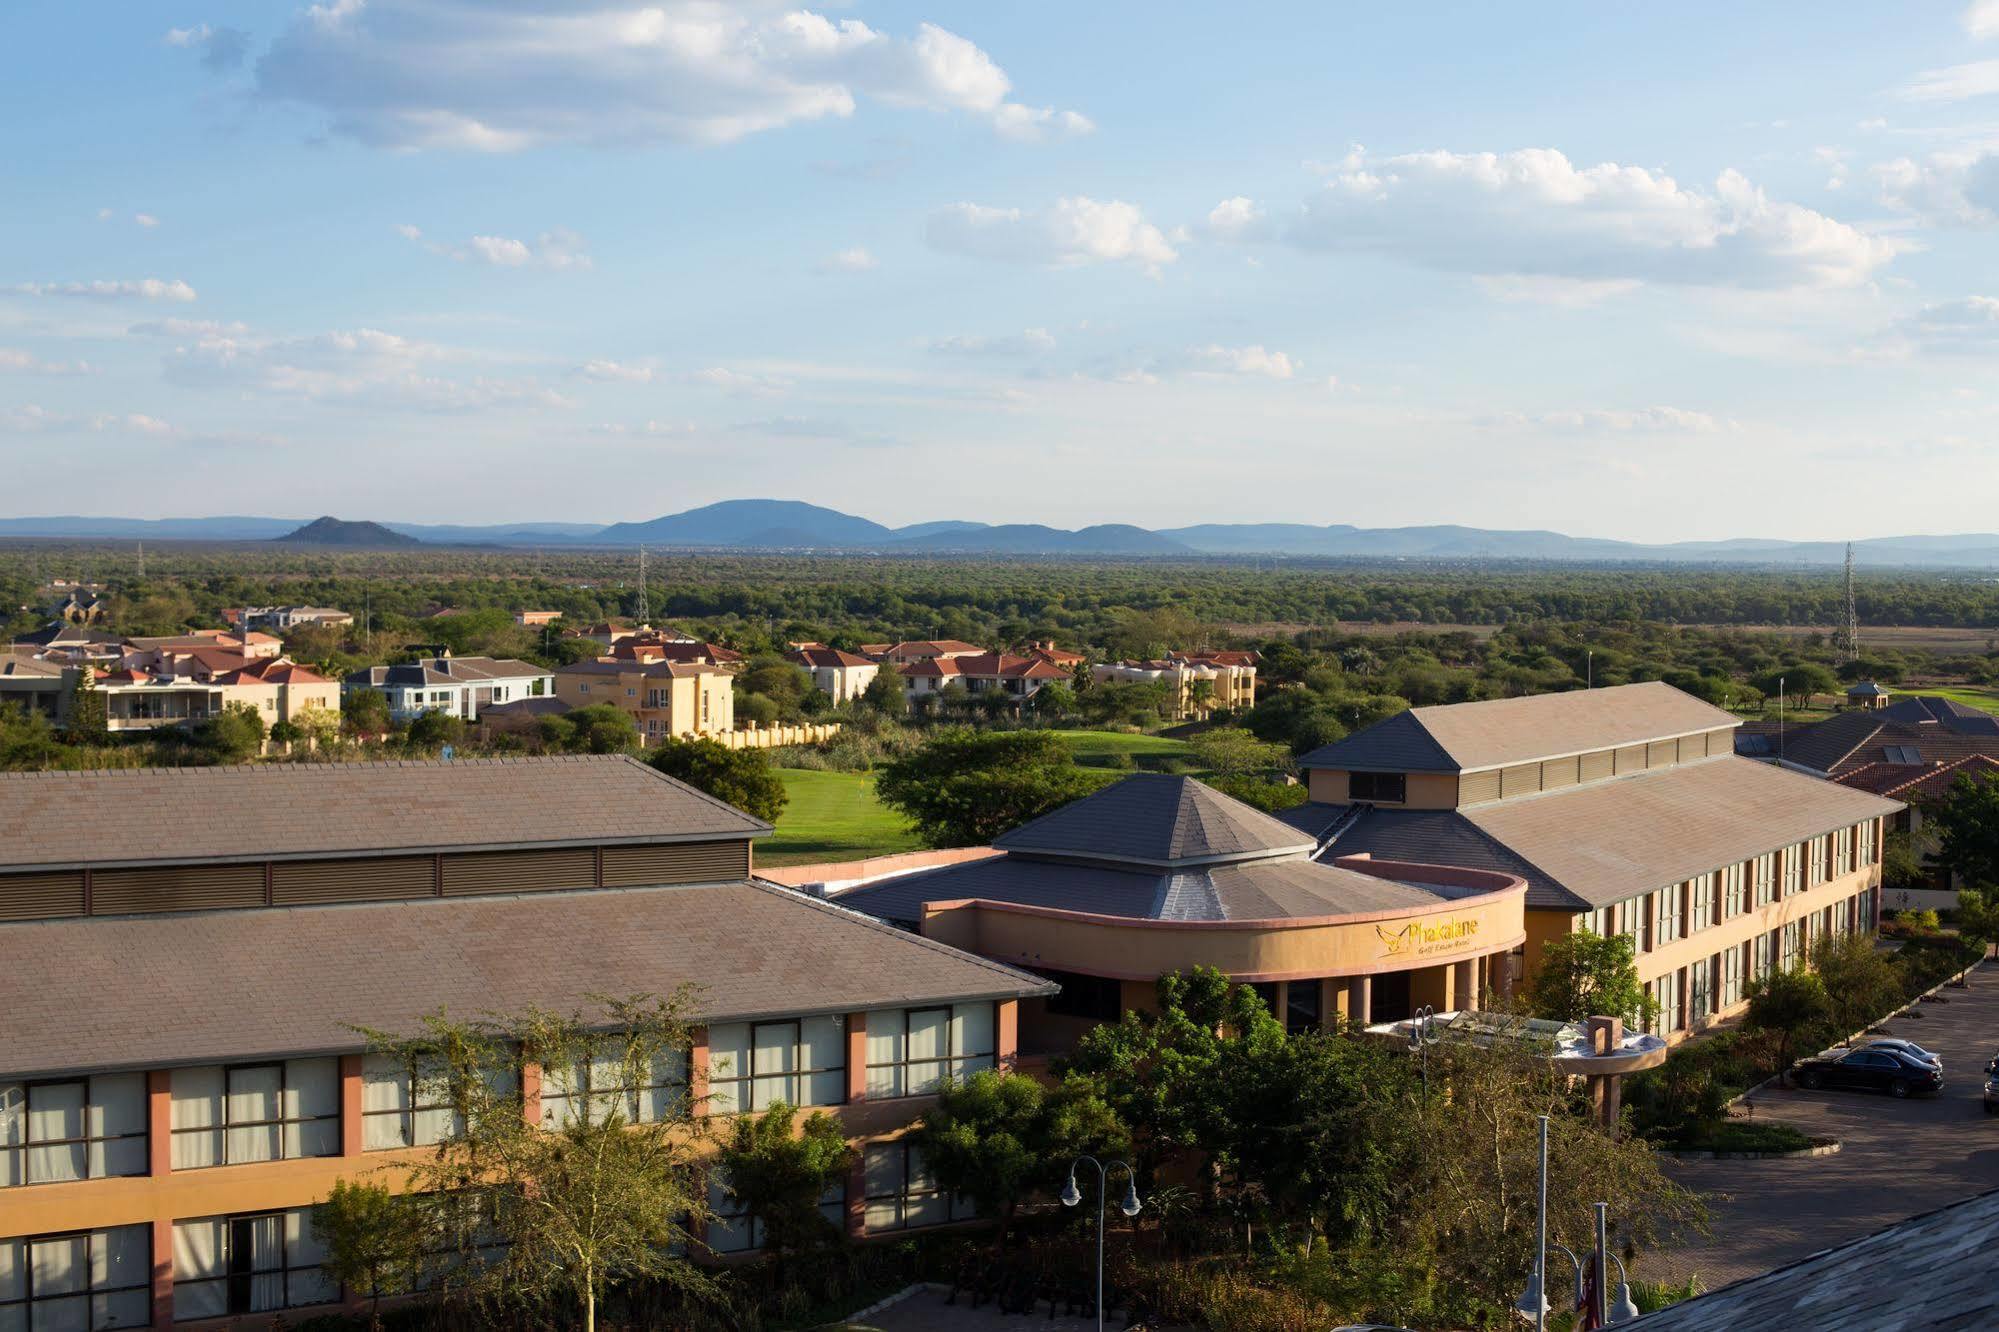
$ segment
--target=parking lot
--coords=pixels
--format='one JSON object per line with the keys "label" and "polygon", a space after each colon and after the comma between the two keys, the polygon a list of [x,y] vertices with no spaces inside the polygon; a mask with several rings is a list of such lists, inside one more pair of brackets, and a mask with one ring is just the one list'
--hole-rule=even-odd
{"label": "parking lot", "polygon": [[1672,1166],[1676,1179],[1709,1195],[1714,1235],[1706,1240],[1647,1258],[1649,1277],[1695,1275],[1710,1289],[1865,1235],[1894,1222],[1999,1185],[1999,1117],[1982,1110],[1983,1068],[1999,1048],[1999,964],[1987,963],[1972,975],[1969,989],[1944,991],[1950,1002],[1921,1004],[1922,1017],[1889,1022],[1887,1034],[1915,1041],[1943,1057],[1946,1083],[1939,1097],[1898,1101],[1876,1092],[1769,1090],[1753,1098],[1755,1117],[1782,1120],[1811,1135],[1839,1139],[1843,1150],[1829,1157],[1758,1161],[1691,1161]]}

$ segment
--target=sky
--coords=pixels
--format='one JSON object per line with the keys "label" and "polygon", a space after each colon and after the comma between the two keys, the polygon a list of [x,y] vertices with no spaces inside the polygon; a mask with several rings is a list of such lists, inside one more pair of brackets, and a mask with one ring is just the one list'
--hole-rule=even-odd
{"label": "sky", "polygon": [[806,499],[886,522],[1471,524],[1658,541],[1757,536],[1814,540],[1999,528],[1999,3],[1493,4],[869,3],[564,0],[15,0],[0,66],[0,514],[263,515],[443,522],[622,521],[748,496]]}

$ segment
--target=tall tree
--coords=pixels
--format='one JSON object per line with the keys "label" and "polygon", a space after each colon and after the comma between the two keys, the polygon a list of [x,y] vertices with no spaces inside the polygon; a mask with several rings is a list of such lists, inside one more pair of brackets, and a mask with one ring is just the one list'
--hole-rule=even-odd
{"label": "tall tree", "polygon": [[1816,1038],[1832,1034],[1833,1003],[1820,976],[1801,968],[1784,971],[1774,971],[1751,982],[1745,1026],[1775,1033],[1778,1039],[1777,1056],[1780,1082],[1787,1076],[1797,1045],[1817,1042]]}
{"label": "tall tree", "polygon": [[325,1269],[335,1280],[352,1291],[365,1293],[370,1300],[370,1325],[380,1329],[379,1300],[416,1289],[431,1236],[424,1208],[377,1182],[362,1180],[336,1180],[328,1198],[312,1210],[312,1230],[326,1250]]}
{"label": "tall tree", "polygon": [[77,668],[75,685],[71,699],[65,737],[71,744],[100,745],[108,742],[109,734],[106,697],[96,686],[94,669],[85,665]]}
{"label": "tall tree", "polygon": [[908,817],[927,846],[949,847],[985,844],[1007,831],[1099,788],[1105,778],[1075,766],[1070,749],[1058,733],[1038,730],[981,731],[954,726],[936,731],[921,748],[884,766],[876,780],[879,799]]}
{"label": "tall tree", "polygon": [[1546,941],[1540,964],[1527,983],[1527,999],[1535,1016],[1563,1021],[1579,1021],[1592,1016],[1615,1016],[1634,1024],[1652,1016],[1658,1006],[1639,979],[1633,940],[1627,935],[1600,936],[1588,931],[1580,931]]}
{"label": "tall tree", "polygon": [[1964,886],[1982,890],[1999,887],[1999,782],[1959,776],[1943,799],[1931,808],[1928,821],[1938,836],[1937,862],[1952,873]]}

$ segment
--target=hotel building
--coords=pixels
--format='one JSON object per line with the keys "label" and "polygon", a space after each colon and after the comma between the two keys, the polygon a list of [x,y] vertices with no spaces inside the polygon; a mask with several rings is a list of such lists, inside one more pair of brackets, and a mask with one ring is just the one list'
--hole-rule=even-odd
{"label": "hotel building", "polygon": [[[688,1090],[716,1109],[760,1109],[779,1099],[831,1111],[861,1148],[852,1177],[825,1205],[859,1236],[949,1221],[957,1214],[905,1139],[943,1077],[1013,1063],[1020,1005],[1053,991],[1045,980],[751,878],[751,843],[767,826],[625,757],[0,774],[0,1211],[0,1328],[211,1327],[333,1305],[344,1295],[324,1273],[309,1211],[340,1178],[402,1183],[397,1167],[453,1131],[451,1108],[414,1101],[405,1070],[369,1054],[354,1027],[410,1033],[427,1014],[586,1010],[595,997],[669,993],[684,982],[698,986],[698,1026],[684,1064]],[[567,1071],[527,1069],[521,1082],[527,1115],[541,1123]],[[721,1251],[753,1248],[758,1238],[724,1204],[707,1237]]]}

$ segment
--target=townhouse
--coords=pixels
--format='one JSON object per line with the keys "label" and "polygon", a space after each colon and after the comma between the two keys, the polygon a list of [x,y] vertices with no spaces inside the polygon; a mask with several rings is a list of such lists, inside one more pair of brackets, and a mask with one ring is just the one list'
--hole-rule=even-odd
{"label": "townhouse", "polygon": [[1040,656],[982,652],[920,658],[895,668],[904,685],[905,694],[914,705],[925,706],[955,684],[973,696],[999,694],[1024,702],[1049,683],[1068,683],[1070,671]]}
{"label": "townhouse", "polygon": [[447,651],[409,663],[362,668],[348,674],[343,683],[348,690],[372,690],[387,695],[391,716],[400,722],[433,710],[470,722],[475,722],[489,705],[549,694],[554,690],[555,674],[544,667],[518,660],[483,657],[454,657]]}
{"label": "townhouse", "polygon": [[1203,717],[1217,710],[1243,712],[1254,706],[1258,654],[1246,651],[1222,651],[1202,653],[1171,652],[1163,659],[1144,661],[1120,661],[1091,667],[1093,680],[1132,683],[1163,683],[1168,687],[1172,721]]}
{"label": "townhouse", "polygon": [[[216,1327],[328,1309],[341,1299],[310,1226],[310,1209],[342,1178],[400,1184],[394,1166],[455,1130],[449,1106],[413,1103],[407,1069],[370,1053],[354,1027],[406,1033],[432,1012],[594,1011],[597,999],[699,986],[698,1026],[683,1060],[662,1074],[716,1111],[761,1109],[779,1099],[832,1112],[861,1150],[849,1180],[825,1204],[855,1236],[889,1235],[959,1217],[906,1139],[943,1078],[1014,1062],[1020,1003],[1052,993],[1048,981],[752,878],[752,841],[769,827],[625,757],[0,774],[0,967],[10,1000],[0,1007],[0,1324],[21,1328]],[[529,1067],[517,1088],[536,1123],[578,1074]],[[722,1251],[751,1249],[760,1239],[725,1207],[707,1236]]]}
{"label": "townhouse", "polygon": [[553,674],[555,696],[574,709],[606,702],[632,716],[644,744],[653,745],[667,739],[729,732],[735,730],[733,677],[726,668],[711,664],[692,664],[653,659],[626,659],[607,657],[565,665]]}
{"label": "townhouse", "polygon": [[882,668],[880,663],[867,657],[818,644],[804,644],[787,653],[787,659],[808,672],[816,689],[830,696],[834,704],[841,704],[860,697],[877,676]]}

